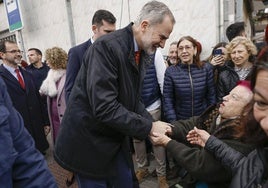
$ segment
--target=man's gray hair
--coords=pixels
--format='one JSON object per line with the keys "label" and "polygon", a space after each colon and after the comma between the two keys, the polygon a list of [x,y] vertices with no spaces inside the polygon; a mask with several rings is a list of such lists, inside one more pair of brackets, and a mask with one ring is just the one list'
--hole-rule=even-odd
{"label": "man's gray hair", "polygon": [[147,19],[149,20],[151,25],[154,25],[162,23],[165,16],[169,16],[173,24],[176,22],[174,17],[171,11],[164,3],[156,1],[151,1],[147,3],[146,3],[141,10],[135,22],[136,25],[140,24],[143,20]]}

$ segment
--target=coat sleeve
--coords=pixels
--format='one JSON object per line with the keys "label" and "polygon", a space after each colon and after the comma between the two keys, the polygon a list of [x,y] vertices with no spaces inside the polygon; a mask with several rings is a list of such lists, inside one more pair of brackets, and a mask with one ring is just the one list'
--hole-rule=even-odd
{"label": "coat sleeve", "polygon": [[75,49],[75,47],[73,48],[71,48],[68,53],[68,60],[66,72],[66,79],[64,89],[65,87],[65,95],[66,103],[68,103],[68,100],[72,89],[77,75],[80,69],[81,63],[78,54]]}
{"label": "coat sleeve", "polygon": [[197,127],[197,123],[198,115],[187,120],[179,120],[172,122],[172,124],[174,127],[172,129],[172,138],[180,142],[184,143],[188,143],[187,139],[186,141],[186,136],[190,130],[192,130],[196,125]]}
{"label": "coat sleeve", "polygon": [[166,119],[168,122],[172,122],[176,120],[177,120],[175,106],[175,95],[174,86],[170,71],[170,68],[167,68],[165,73],[164,80],[163,97],[163,109],[164,115]]}
{"label": "coat sleeve", "polygon": [[179,165],[184,168],[188,173],[188,174],[197,180],[203,181],[207,183],[227,182],[231,180],[232,175],[230,170],[226,169],[222,166],[220,162],[215,159],[214,156],[204,149],[203,148],[193,147],[190,146],[176,141],[175,140],[171,140],[167,145],[166,150],[167,148],[167,151],[171,153],[171,154]]}
{"label": "coat sleeve", "polygon": [[[91,50],[87,52],[86,59],[83,63],[83,68],[86,67],[87,71],[86,79],[87,85],[86,89],[87,91],[87,96],[93,116],[104,125],[108,126],[114,130],[121,132],[122,134],[137,138],[138,139],[145,139],[150,132],[152,125],[152,118],[148,119],[148,116],[141,113],[146,110],[140,101],[140,96],[134,88],[132,89],[131,93],[136,98],[130,97],[127,99],[128,96],[123,96],[119,94],[120,86],[120,82],[124,83],[124,79],[132,80],[123,76],[130,76],[126,74],[134,74],[131,72],[124,72],[131,70],[125,67],[131,66],[129,62],[125,62],[122,55],[120,55],[121,52],[111,46],[106,46],[109,44],[97,43]],[[135,107],[129,106],[129,108],[126,100],[136,100]],[[128,102],[133,105],[133,101]],[[103,53],[104,50],[107,53]],[[128,63],[128,65],[124,64]]]}
{"label": "coat sleeve", "polygon": [[[3,124],[6,129],[6,138],[8,135],[8,138],[4,140],[8,141],[8,144],[4,145],[1,144],[0,151],[1,154],[6,153],[10,153],[10,159],[8,159],[6,165],[9,165],[8,171],[6,171],[3,175],[0,171],[0,185],[12,185],[9,187],[46,187],[53,188],[57,186],[53,177],[49,170],[45,160],[41,153],[36,150],[34,142],[32,138],[25,128],[23,124],[22,118],[18,112],[13,108],[10,97],[8,96],[6,88],[4,84],[3,85],[0,79],[0,90],[2,95],[3,93],[5,103],[4,104],[5,108],[0,108],[8,110],[8,117],[7,121],[0,121],[0,136],[3,130]],[[7,115],[1,111],[0,110],[1,115]],[[5,138],[1,136],[0,141]]]}
{"label": "coat sleeve", "polygon": [[221,76],[221,74],[220,74],[217,81],[216,88],[217,97],[217,101],[222,101],[222,100],[226,93],[226,91],[223,80]]}
{"label": "coat sleeve", "polygon": [[242,163],[245,161],[246,157],[241,153],[235,150],[222,141],[218,139],[212,135],[212,137],[211,135],[206,143],[205,148],[213,154],[214,154],[217,159],[222,162],[223,165],[227,166],[232,169],[233,172],[235,172],[238,167]]}
{"label": "coat sleeve", "polygon": [[207,95],[206,93],[207,105],[209,106],[215,104],[216,104],[216,94],[214,80],[213,66],[211,64],[207,63],[206,62],[207,70]]}

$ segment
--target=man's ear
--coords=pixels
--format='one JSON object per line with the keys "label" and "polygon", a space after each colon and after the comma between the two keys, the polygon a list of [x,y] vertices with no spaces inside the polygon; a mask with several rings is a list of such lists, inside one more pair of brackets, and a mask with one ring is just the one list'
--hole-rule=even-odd
{"label": "man's ear", "polygon": [[142,31],[146,31],[146,30],[150,25],[149,26],[149,21],[147,20],[143,20],[140,25],[140,26],[142,30]]}
{"label": "man's ear", "polygon": [[97,25],[93,24],[92,26],[92,30],[94,34],[96,34],[98,27],[97,29]]}
{"label": "man's ear", "polygon": [[3,56],[6,55],[2,52],[0,52],[0,59],[4,59]]}

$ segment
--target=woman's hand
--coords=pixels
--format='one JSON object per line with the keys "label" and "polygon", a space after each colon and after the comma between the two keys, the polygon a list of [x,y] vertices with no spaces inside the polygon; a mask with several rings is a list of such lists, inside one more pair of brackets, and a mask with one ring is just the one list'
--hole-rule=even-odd
{"label": "woman's hand", "polygon": [[204,130],[199,129],[195,127],[194,128],[194,129],[188,132],[188,135],[186,137],[188,141],[192,144],[194,144],[198,145],[202,147],[204,147],[207,141],[210,136],[210,134]]}
{"label": "woman's hand", "polygon": [[224,65],[225,60],[223,56],[224,55],[216,55],[218,56],[214,56],[210,62],[213,66],[219,65],[220,66]]}

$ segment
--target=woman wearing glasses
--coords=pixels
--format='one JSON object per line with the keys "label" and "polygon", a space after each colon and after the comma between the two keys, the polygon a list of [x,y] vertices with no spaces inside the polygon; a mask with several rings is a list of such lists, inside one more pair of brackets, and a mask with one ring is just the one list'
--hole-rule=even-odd
{"label": "woman wearing glasses", "polygon": [[252,83],[251,83],[254,93],[254,105],[252,111],[248,114],[248,119],[253,115],[256,121],[250,120],[252,121],[247,120],[243,126],[236,128],[237,135],[236,133],[237,140],[240,140],[249,145],[254,143],[257,148],[246,156],[235,150],[213,136],[211,136],[204,130],[198,129],[196,128],[187,134],[187,139],[190,143],[199,145],[203,147],[208,151],[214,154],[214,156],[227,168],[231,168],[233,176],[232,181],[229,187],[231,188],[258,187],[268,187],[268,173],[267,169],[268,159],[267,160],[268,152],[268,84],[267,86],[268,78],[268,45],[261,52],[252,73]]}
{"label": "woman wearing glasses", "polygon": [[190,36],[183,36],[179,41],[177,45],[179,61],[179,63],[174,66],[171,66],[166,69],[164,81],[163,100],[163,104],[164,114],[167,121],[170,122],[177,120],[187,119],[193,116],[198,116],[209,106],[216,103],[216,99],[213,76],[213,67],[209,63],[205,63],[200,61],[200,50],[198,50],[198,42]]}

